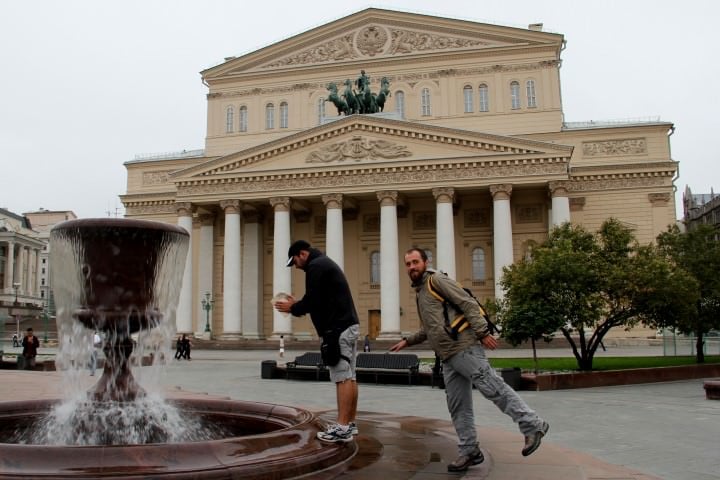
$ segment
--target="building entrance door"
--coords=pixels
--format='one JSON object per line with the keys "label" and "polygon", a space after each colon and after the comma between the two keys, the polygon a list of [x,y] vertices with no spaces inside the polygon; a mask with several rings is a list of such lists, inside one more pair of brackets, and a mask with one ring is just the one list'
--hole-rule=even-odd
{"label": "building entrance door", "polygon": [[368,310],[368,334],[371,339],[376,339],[379,335],[380,331],[381,319],[381,310]]}

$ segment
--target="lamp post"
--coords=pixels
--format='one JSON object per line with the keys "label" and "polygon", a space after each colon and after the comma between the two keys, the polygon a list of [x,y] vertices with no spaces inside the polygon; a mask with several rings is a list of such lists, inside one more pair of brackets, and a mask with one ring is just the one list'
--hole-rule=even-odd
{"label": "lamp post", "polygon": [[[18,300],[18,290],[21,284],[17,282],[16,281],[13,285],[14,292],[15,294],[14,307],[17,307],[19,305]],[[20,321],[20,316],[17,310],[13,313],[15,314],[16,324],[16,334],[18,339],[20,339],[20,331],[19,327]]]}
{"label": "lamp post", "polygon": [[213,307],[213,301],[209,292],[206,292],[204,297],[201,301],[202,307],[205,311],[206,315],[206,322],[205,331],[208,335],[211,331],[209,321],[209,314]]}

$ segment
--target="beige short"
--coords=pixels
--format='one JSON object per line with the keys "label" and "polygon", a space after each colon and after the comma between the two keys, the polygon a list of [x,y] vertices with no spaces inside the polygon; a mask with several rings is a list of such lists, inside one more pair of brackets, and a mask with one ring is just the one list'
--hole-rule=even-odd
{"label": "beige short", "polygon": [[350,359],[350,362],[342,358],[337,365],[328,368],[331,381],[335,383],[339,383],[349,379],[355,380],[356,373],[357,342],[359,335],[359,325],[356,324],[349,327],[340,334],[339,341],[341,355]]}

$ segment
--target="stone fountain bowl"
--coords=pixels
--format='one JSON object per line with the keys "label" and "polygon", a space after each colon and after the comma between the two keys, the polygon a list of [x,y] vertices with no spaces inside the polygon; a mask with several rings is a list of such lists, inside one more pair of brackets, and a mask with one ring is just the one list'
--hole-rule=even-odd
{"label": "stone fountain bowl", "polygon": [[90,478],[139,479],[242,479],[246,480],[307,478],[322,479],[335,478],[348,468],[357,451],[356,443],[323,444],[315,436],[326,427],[323,422],[310,412],[298,408],[261,403],[213,399],[177,399],[172,401],[183,412],[201,417],[210,424],[222,426],[230,435],[215,440],[167,444],[99,446],[62,446],[7,443],[17,429],[26,428],[47,414],[57,401],[43,400],[0,403],[0,479],[41,478],[45,479]]}

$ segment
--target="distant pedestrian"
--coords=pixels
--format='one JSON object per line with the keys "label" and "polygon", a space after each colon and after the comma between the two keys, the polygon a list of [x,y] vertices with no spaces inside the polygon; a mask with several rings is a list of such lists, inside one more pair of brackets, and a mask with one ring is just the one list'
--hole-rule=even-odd
{"label": "distant pedestrian", "polygon": [[12,339],[13,347],[16,347],[14,348],[20,347],[20,344],[18,340],[18,335],[14,333]]}
{"label": "distant pedestrian", "polygon": [[188,338],[186,334],[184,334],[183,333],[181,342],[182,344],[182,357],[188,360],[191,360],[191,346],[192,346],[189,336]]}
{"label": "distant pedestrian", "polygon": [[37,349],[39,348],[39,340],[33,333],[33,328],[28,328],[25,336],[22,341],[22,345],[23,349],[22,353],[25,363],[24,362],[25,369],[33,369],[36,364]]}
{"label": "distant pedestrian", "polygon": [[364,342],[363,352],[370,352],[370,342],[369,335],[365,335]]}
{"label": "distant pedestrian", "polygon": [[279,355],[282,359],[284,356],[285,347],[284,340],[284,336],[282,335],[280,335],[279,344]]}
{"label": "distant pedestrian", "polygon": [[90,363],[90,374],[92,377],[95,373],[97,365],[98,351],[102,346],[102,340],[100,336],[96,330],[93,335],[92,342],[92,349]]}
{"label": "distant pedestrian", "polygon": [[183,351],[182,336],[178,336],[176,343],[176,348],[175,359],[181,359],[183,355]]}

